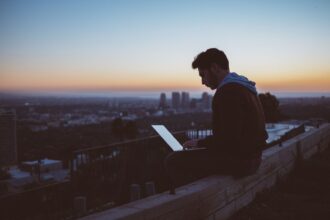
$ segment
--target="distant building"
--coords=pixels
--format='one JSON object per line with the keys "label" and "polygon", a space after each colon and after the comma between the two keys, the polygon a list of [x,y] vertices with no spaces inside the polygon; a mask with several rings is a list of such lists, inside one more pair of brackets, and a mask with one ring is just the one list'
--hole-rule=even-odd
{"label": "distant building", "polygon": [[36,161],[26,161],[22,162],[20,166],[21,170],[29,172],[33,172],[37,165],[39,168],[40,172],[46,172],[60,170],[62,169],[62,162],[58,160],[54,160],[45,158],[46,159],[41,159],[40,161],[34,160]]}
{"label": "distant building", "polygon": [[184,108],[188,108],[190,103],[189,93],[187,92],[182,92],[181,95],[181,107]]}
{"label": "distant building", "polygon": [[17,150],[16,131],[16,114],[15,110],[12,110],[0,109],[0,165],[9,165],[17,163]]}
{"label": "distant building", "polygon": [[178,92],[172,92],[172,108],[177,109],[180,107],[181,102],[180,93]]}
{"label": "distant building", "polygon": [[165,93],[161,93],[160,98],[159,104],[159,108],[164,108],[162,109],[169,107],[167,105],[166,94]]}
{"label": "distant building", "polygon": [[194,109],[198,107],[197,106],[198,100],[196,98],[192,98],[190,102],[190,108]]}
{"label": "distant building", "polygon": [[49,159],[45,158],[38,161],[27,161],[23,162],[19,165],[11,166],[8,171],[11,177],[8,182],[12,186],[16,189],[25,189],[23,187],[29,184],[35,183],[36,182],[40,183],[45,182],[59,182],[69,178],[69,169],[64,169],[61,161]]}
{"label": "distant building", "polygon": [[211,107],[211,94],[210,96],[207,92],[203,92],[202,95],[202,105],[204,109],[210,109]]}

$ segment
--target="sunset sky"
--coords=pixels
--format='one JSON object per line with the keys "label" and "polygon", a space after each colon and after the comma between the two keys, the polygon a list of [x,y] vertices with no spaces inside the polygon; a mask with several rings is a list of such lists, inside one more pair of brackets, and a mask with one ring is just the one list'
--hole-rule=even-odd
{"label": "sunset sky", "polygon": [[110,91],[201,91],[206,89],[202,86],[197,72],[191,68],[191,62],[198,53],[212,47],[216,47],[224,51],[229,58],[231,71],[244,75],[256,82],[259,91],[282,92],[317,92],[330,93],[330,0],[316,0],[238,1],[234,0],[228,1],[217,0],[213,1],[156,0],[142,1],[115,0],[101,1],[81,0],[77,1],[69,0],[40,1],[26,0],[0,0],[0,91],[70,91],[99,92]]}

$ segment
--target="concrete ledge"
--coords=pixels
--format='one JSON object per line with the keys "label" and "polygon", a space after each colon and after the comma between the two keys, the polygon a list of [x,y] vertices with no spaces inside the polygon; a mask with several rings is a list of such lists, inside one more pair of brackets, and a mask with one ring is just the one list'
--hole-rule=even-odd
{"label": "concrete ledge", "polygon": [[238,180],[228,176],[211,176],[181,187],[177,189],[177,195],[171,195],[167,192],[140,200],[106,211],[94,214],[83,218],[84,220],[91,219],[166,219],[206,219],[210,220],[217,219],[226,219],[238,210],[247,205],[252,201],[257,193],[276,184],[276,181],[290,172],[294,167],[297,161],[308,158],[314,154],[327,148],[330,144],[330,124],[325,124],[319,128],[310,130],[283,143],[281,147],[275,146],[264,151],[262,157],[262,163],[256,174]]}

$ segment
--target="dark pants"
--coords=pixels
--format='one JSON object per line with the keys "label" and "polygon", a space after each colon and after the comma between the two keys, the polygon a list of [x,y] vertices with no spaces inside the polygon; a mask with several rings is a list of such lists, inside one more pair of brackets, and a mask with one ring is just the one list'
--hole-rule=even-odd
{"label": "dark pants", "polygon": [[213,153],[206,149],[193,149],[191,150],[179,151],[173,152],[168,155],[165,160],[165,166],[170,179],[170,183],[173,188],[180,186],[209,175],[215,174],[228,175],[232,175],[238,177],[249,175],[255,172],[258,168],[261,162],[260,155],[254,159],[244,160],[240,160],[224,154],[221,155]]}

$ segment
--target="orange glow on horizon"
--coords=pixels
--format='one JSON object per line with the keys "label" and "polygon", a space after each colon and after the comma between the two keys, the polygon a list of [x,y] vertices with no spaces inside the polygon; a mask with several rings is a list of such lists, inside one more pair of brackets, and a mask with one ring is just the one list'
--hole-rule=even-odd
{"label": "orange glow on horizon", "polygon": [[[17,79],[9,74],[5,75],[1,75],[0,87],[0,91],[63,91],[77,90],[80,91],[158,91],[185,90],[208,90],[201,83],[199,76],[196,71],[186,73],[168,74],[158,74],[146,73],[134,74],[130,73],[124,74],[112,74],[105,72],[92,74],[87,72],[69,74],[71,73],[46,74],[38,73],[29,77]],[[326,72],[318,74],[300,73],[298,74],[271,73],[265,74],[250,74],[247,76],[257,83],[257,89],[264,91],[291,91],[312,92],[319,91],[330,92],[330,73]]]}
{"label": "orange glow on horizon", "polygon": [[276,77],[270,78],[270,77],[266,79],[260,79],[257,83],[258,88],[259,88],[263,90],[290,91],[300,91],[307,92],[312,91],[310,92],[317,91],[325,91],[330,92],[330,73],[328,74],[323,74],[315,75],[317,74],[295,75],[291,74],[281,78],[274,78]]}

